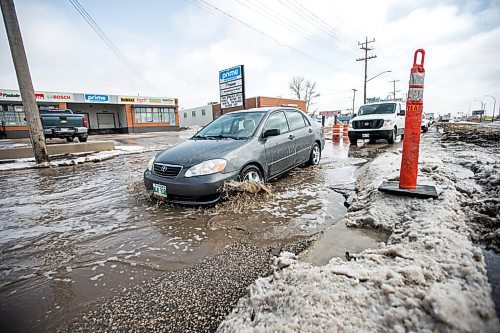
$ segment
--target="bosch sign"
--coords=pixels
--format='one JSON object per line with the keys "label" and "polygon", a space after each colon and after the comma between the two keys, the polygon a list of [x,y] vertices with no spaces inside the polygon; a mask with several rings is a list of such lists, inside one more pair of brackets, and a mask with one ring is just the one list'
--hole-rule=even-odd
{"label": "bosch sign", "polygon": [[102,103],[109,102],[109,96],[107,95],[89,94],[84,94],[84,100],[87,102]]}

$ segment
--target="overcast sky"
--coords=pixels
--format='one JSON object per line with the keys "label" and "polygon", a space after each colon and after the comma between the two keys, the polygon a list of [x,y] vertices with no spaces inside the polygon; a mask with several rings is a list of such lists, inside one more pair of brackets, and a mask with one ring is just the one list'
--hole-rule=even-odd
{"label": "overcast sky", "polygon": [[[106,93],[113,94],[177,97],[181,108],[199,106],[218,99],[218,71],[239,64],[245,65],[247,97],[262,95],[292,97],[287,85],[293,75],[299,75],[316,82],[320,95],[312,109],[333,110],[352,107],[352,88],[357,89],[356,106],[362,104],[364,64],[355,60],[364,56],[357,42],[375,38],[370,54],[378,55],[368,64],[368,78],[391,69],[368,83],[367,96],[386,98],[394,89],[390,80],[396,80],[397,98],[407,92],[409,75],[415,49],[422,48],[426,51],[424,105],[425,112],[444,113],[480,109],[481,103],[476,98],[485,101],[487,114],[491,114],[493,99],[484,95],[495,95],[500,105],[500,1],[380,0],[376,1],[234,0],[109,1],[78,0],[127,60],[121,61],[88,25],[69,1],[16,0],[16,6],[35,89],[45,91]],[[18,89],[16,78],[3,23],[0,28],[0,88]]]}

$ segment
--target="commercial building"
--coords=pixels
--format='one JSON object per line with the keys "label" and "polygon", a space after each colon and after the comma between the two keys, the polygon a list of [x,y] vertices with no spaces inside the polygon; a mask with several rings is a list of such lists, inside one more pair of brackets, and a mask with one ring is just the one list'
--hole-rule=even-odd
{"label": "commercial building", "polygon": [[256,96],[258,97],[245,98],[245,108],[241,107],[228,108],[221,110],[221,107],[219,103],[213,105],[213,115],[214,119],[225,113],[231,112],[239,110],[246,109],[262,107],[277,107],[282,106],[295,107],[303,111],[303,112],[307,112],[306,107],[306,100],[289,99],[277,97],[270,97]]}
{"label": "commercial building", "polygon": [[[70,109],[75,113],[85,115],[89,126],[89,134],[118,133],[136,133],[177,130],[179,129],[178,101],[176,98],[160,97],[126,96],[105,94],[49,92],[37,91],[35,95],[39,107],[51,108]],[[29,131],[26,123],[24,110],[19,90],[12,90],[0,89],[0,137],[9,138],[18,138],[29,137]]]}
{"label": "commercial building", "polygon": [[181,109],[179,112],[179,117],[180,127],[204,126],[211,122],[214,119],[212,110],[214,104],[218,104],[215,102],[211,102],[204,106],[197,107],[186,109]]}

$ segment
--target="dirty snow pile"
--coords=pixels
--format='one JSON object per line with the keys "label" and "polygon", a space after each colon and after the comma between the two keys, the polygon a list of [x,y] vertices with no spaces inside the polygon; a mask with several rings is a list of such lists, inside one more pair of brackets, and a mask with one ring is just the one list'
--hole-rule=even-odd
{"label": "dirty snow pile", "polygon": [[120,146],[115,146],[114,150],[90,153],[76,153],[68,154],[68,158],[57,158],[59,159],[52,158],[52,160],[47,163],[37,165],[34,158],[25,158],[13,160],[6,163],[0,164],[0,171],[16,170],[23,169],[42,168],[74,165],[92,162],[99,162],[110,159],[120,155],[124,155],[142,153],[147,151],[144,146],[122,145]]}
{"label": "dirty snow pile", "polygon": [[427,200],[399,197],[381,193],[377,190],[382,181],[398,179],[401,150],[382,154],[369,165],[366,173],[358,179],[359,196],[343,219],[350,226],[381,228],[391,232],[388,242],[376,250],[367,250],[355,255],[356,260],[348,261],[334,257],[326,266],[316,267],[299,261],[287,252],[275,259],[275,269],[272,275],[255,281],[249,288],[248,293],[219,327],[219,332],[464,332],[500,332],[500,326],[495,314],[482,251],[470,241],[467,219],[461,205],[471,199],[456,187],[465,186],[442,161],[447,152],[441,147],[423,142],[421,149],[419,183],[436,185],[440,198]]}

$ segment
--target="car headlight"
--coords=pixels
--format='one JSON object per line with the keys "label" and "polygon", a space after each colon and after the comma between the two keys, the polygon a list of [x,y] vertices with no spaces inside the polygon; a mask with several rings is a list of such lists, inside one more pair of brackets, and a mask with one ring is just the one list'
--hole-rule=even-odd
{"label": "car headlight", "polygon": [[391,126],[395,125],[394,124],[394,121],[390,120],[385,120],[384,123],[384,127]]}
{"label": "car headlight", "polygon": [[208,160],[193,166],[186,171],[185,177],[189,177],[212,174],[223,171],[227,163],[227,161],[223,159],[214,159],[212,160]]}
{"label": "car headlight", "polygon": [[151,158],[148,163],[147,169],[148,171],[152,171],[154,163],[156,156],[152,158]]}

